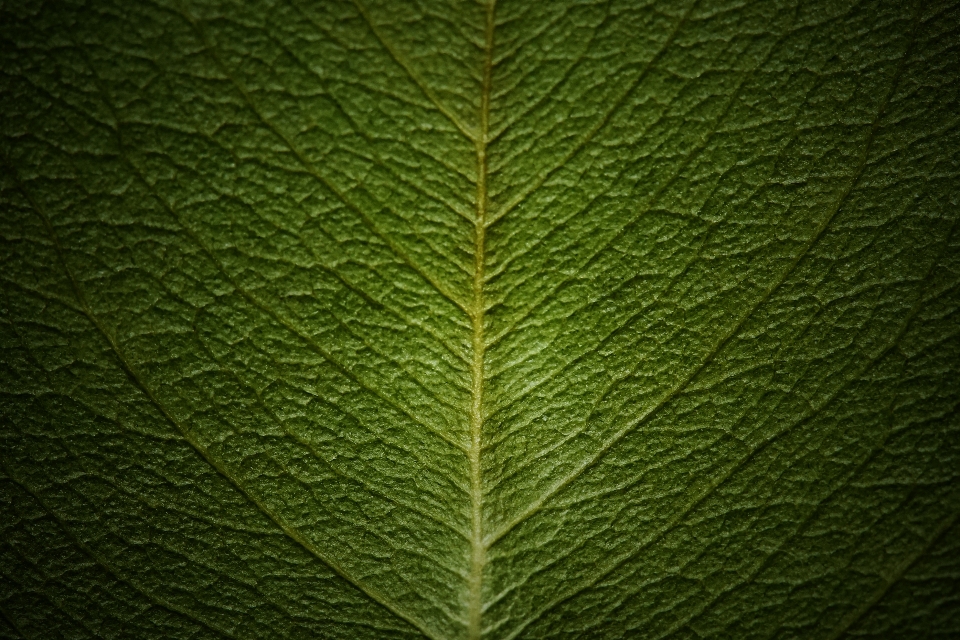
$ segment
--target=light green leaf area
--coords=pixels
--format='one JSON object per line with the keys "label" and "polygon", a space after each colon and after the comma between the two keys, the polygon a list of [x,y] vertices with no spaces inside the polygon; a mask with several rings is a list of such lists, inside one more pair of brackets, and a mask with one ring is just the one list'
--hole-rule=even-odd
{"label": "light green leaf area", "polygon": [[960,638],[960,50],[960,5],[953,0],[489,0],[3,0],[0,14],[0,638],[275,639]]}

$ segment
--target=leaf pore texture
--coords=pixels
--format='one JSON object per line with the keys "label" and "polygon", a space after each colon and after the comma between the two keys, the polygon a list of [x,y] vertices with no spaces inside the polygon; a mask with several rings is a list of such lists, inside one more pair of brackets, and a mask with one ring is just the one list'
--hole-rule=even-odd
{"label": "leaf pore texture", "polygon": [[960,636],[960,6],[956,1],[826,0],[148,0],[0,1],[0,638],[459,640],[677,638],[951,638]]}

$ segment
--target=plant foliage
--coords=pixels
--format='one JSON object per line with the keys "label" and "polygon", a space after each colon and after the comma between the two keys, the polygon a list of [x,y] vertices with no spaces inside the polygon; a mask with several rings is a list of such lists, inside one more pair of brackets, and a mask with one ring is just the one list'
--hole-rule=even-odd
{"label": "plant foliage", "polygon": [[960,6],[953,0],[489,0],[9,0],[0,3],[0,638],[376,638],[488,639],[960,637],[960,102]]}

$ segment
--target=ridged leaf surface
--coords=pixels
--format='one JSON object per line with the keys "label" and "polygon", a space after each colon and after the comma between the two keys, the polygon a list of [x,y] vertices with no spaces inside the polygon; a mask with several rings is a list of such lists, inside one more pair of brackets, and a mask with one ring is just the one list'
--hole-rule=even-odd
{"label": "ridged leaf surface", "polygon": [[952,0],[489,0],[11,0],[0,9],[0,638],[371,638],[490,639],[959,637],[960,631],[960,6]]}

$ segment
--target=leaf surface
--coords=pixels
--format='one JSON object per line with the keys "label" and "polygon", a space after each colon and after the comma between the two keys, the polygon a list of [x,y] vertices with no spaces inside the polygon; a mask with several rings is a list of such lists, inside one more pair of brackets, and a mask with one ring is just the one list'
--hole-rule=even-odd
{"label": "leaf surface", "polygon": [[848,2],[835,0],[525,1],[79,0],[0,3],[0,239],[0,637],[19,638],[734,638],[949,637],[960,633],[960,287],[960,6],[953,2]]}

